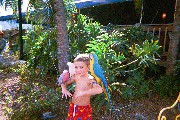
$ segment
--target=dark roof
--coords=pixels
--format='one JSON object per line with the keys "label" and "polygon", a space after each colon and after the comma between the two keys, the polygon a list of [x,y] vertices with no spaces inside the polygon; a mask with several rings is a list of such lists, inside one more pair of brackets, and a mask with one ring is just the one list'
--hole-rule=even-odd
{"label": "dark roof", "polygon": [[[102,5],[107,4],[111,4],[115,3],[129,1],[133,1],[131,0],[75,0],[74,4],[75,3],[77,9],[88,8],[89,7]],[[17,19],[17,16],[13,15],[8,15],[6,16],[0,16],[0,21],[10,20]],[[25,17],[26,13],[27,12],[22,12],[22,16]],[[29,14],[33,14],[33,10],[32,12]]]}
{"label": "dark roof", "polygon": [[107,4],[111,4],[119,2],[131,1],[133,0],[75,0],[75,2],[74,2],[76,6],[77,9],[80,9],[89,7],[102,5]]}

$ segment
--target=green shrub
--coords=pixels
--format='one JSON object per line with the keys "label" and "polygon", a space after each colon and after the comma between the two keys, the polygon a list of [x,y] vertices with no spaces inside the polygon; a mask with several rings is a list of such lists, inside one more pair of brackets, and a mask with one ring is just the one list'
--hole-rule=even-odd
{"label": "green shrub", "polygon": [[[101,64],[106,76],[108,81],[113,89],[114,90],[118,90],[117,86],[113,88],[113,84],[114,86],[117,81],[120,85],[122,83],[121,82],[126,80],[133,72],[136,73],[141,72],[141,75],[144,77],[146,69],[152,65],[150,64],[155,64],[156,60],[155,55],[158,55],[158,51],[160,47],[154,37],[150,35],[143,32],[142,28],[131,27],[130,29],[120,32],[116,30],[111,31],[113,32],[108,33],[104,33],[99,36],[95,39],[91,40],[87,45],[88,47],[86,52],[94,52],[98,55],[99,59],[99,63]],[[124,75],[128,77],[124,80],[119,79],[119,78],[123,78]],[[137,75],[139,74],[133,74],[134,76],[132,77],[141,77]],[[142,80],[141,83],[143,83],[144,79],[135,79],[138,80]],[[138,85],[138,83],[140,81],[136,81]]]}
{"label": "green shrub", "polygon": [[[16,93],[17,92],[13,98],[14,99],[12,102],[11,95],[10,96],[9,92],[4,92],[4,95],[6,95],[6,99],[7,107],[5,107],[5,109],[10,119],[15,120],[21,120],[25,119],[29,120],[34,119],[34,120],[39,119],[41,118],[43,113],[47,112],[51,112],[55,115],[60,116],[61,119],[63,115],[65,117],[67,106],[67,102],[66,100],[62,100],[60,96],[61,96],[61,91],[58,87],[57,89],[51,88],[41,84],[32,82],[23,82],[25,83],[20,83],[18,84],[20,85],[16,86],[17,89]],[[12,107],[8,107],[11,103]],[[64,110],[64,114],[63,112]]]}
{"label": "green shrub", "polygon": [[47,74],[49,70],[55,66],[57,66],[57,57],[56,52],[57,54],[57,49],[56,38],[53,36],[56,36],[57,32],[56,30],[43,30],[45,29],[41,26],[34,26],[34,29],[28,32],[28,35],[23,37],[25,42],[24,41],[24,46],[25,60],[27,60],[27,65],[29,70],[33,73],[37,68],[41,70],[39,75],[43,75]]}
{"label": "green shrub", "polygon": [[162,97],[165,98],[170,96],[171,97],[176,97],[180,90],[180,81],[179,83],[180,77],[180,62],[177,60],[174,70],[174,73],[171,75],[170,76],[166,75],[161,75],[160,78],[155,81],[153,89],[154,91],[154,93],[158,94]]}
{"label": "green shrub", "polygon": [[160,96],[164,98],[167,97],[171,96],[172,97],[176,95],[180,90],[180,86],[179,88],[180,84],[179,79],[178,80],[176,76],[170,76],[165,75],[161,76],[158,80],[155,81],[154,85],[154,89],[153,89],[155,93],[159,94]]}
{"label": "green shrub", "polygon": [[125,99],[136,99],[141,98],[146,95],[148,94],[146,93],[148,93],[150,89],[149,84],[149,80],[145,80],[141,72],[135,72],[137,73],[132,73],[132,75],[128,77],[126,84],[123,88],[122,86],[122,97]]}

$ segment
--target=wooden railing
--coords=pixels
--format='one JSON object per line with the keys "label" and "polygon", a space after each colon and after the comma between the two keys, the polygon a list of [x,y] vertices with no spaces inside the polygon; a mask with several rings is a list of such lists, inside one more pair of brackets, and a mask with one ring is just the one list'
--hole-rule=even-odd
{"label": "wooden railing", "polygon": [[159,45],[161,45],[163,49],[162,48],[162,53],[166,55],[167,51],[168,52],[170,37],[169,33],[170,35],[172,31],[172,24],[152,24],[148,25],[144,25],[144,29],[147,31],[147,34],[150,30],[154,36],[156,32],[158,33],[159,43]]}

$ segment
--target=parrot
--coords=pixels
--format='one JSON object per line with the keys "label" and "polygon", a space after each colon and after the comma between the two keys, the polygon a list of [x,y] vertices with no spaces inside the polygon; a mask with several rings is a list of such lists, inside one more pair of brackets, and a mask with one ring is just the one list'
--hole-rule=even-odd
{"label": "parrot", "polygon": [[98,58],[96,54],[94,53],[90,53],[89,57],[90,59],[90,71],[92,75],[96,80],[97,82],[102,84],[104,89],[104,91],[109,102],[112,104],[110,97],[110,94],[109,94],[107,81],[105,77],[104,72],[102,68],[98,62]]}
{"label": "parrot", "polygon": [[67,81],[68,79],[69,81],[69,76],[71,78],[75,73],[75,65],[73,63],[69,62],[67,64],[69,68],[69,72],[68,70],[64,70],[63,72],[58,79],[57,83],[58,85],[58,86],[62,83]]}
{"label": "parrot", "polygon": [[58,86],[62,83],[67,81],[69,78],[69,74],[66,74],[69,72],[66,70],[65,69],[58,79],[57,83],[58,85]]}

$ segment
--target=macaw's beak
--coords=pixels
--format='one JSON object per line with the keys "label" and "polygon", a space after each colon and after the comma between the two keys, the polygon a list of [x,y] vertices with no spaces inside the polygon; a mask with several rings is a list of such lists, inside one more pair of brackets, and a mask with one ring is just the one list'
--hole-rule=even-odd
{"label": "macaw's beak", "polygon": [[93,58],[92,54],[89,54],[89,55],[90,60],[94,59]]}

